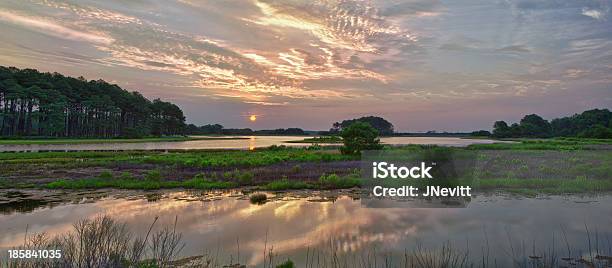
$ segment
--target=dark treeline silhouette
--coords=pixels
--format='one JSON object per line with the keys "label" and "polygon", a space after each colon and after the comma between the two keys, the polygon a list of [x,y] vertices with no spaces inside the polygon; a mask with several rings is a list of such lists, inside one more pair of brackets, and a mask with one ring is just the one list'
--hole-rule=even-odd
{"label": "dark treeline silhouette", "polygon": [[186,128],[186,133],[193,135],[306,135],[307,133],[303,130],[299,128],[290,128],[284,129],[282,128],[270,130],[253,130],[249,128],[235,129],[237,128],[225,128],[219,124],[211,124],[200,126],[199,127],[193,124],[189,124]]}
{"label": "dark treeline silhouette", "polygon": [[607,109],[593,109],[571,116],[554,119],[550,122],[535,114],[527,115],[521,119],[519,123],[514,123],[510,125],[503,121],[497,121],[494,123],[492,136],[499,138],[533,137],[537,138],[560,137],[602,138],[612,138],[612,113]]}
{"label": "dark treeline silhouette", "polygon": [[0,66],[0,136],[38,136],[61,137],[137,137],[153,135],[168,135],[183,134],[185,118],[181,109],[174,104],[157,99],[150,101],[137,92],[129,92],[116,85],[100,80],[86,81],[83,77],[75,78],[67,77],[57,73],[42,73],[32,69],[22,69]]}
{"label": "dark treeline silhouette", "polygon": [[375,116],[365,116],[367,117],[355,118],[357,119],[344,120],[341,122],[337,122],[333,123],[332,128],[327,132],[322,132],[319,134],[326,135],[331,135],[340,133],[344,129],[356,122],[363,122],[367,123],[378,131],[379,135],[387,136],[394,134],[394,128],[392,123],[383,118]]}

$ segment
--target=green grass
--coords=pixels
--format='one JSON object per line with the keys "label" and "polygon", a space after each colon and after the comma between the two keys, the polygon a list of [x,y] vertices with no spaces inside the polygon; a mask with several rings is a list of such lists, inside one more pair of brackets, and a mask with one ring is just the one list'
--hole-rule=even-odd
{"label": "green grass", "polygon": [[161,137],[139,138],[130,139],[126,138],[34,138],[12,139],[0,139],[0,145],[9,145],[50,144],[86,144],[109,143],[132,143],[155,142],[174,142],[196,140],[209,140],[232,139],[245,139],[247,138],[223,137],[195,137],[173,136],[168,137]]}
{"label": "green grass", "polygon": [[514,139],[515,143],[504,143],[482,144],[473,144],[468,146],[469,149],[484,150],[561,150],[559,151],[568,150],[584,150],[591,149],[595,146],[612,144],[612,139],[593,139],[571,138],[553,138],[551,139]]}
{"label": "green grass", "polygon": [[286,161],[309,162],[325,162],[358,159],[358,156],[341,155],[337,151],[329,150],[312,150],[296,148],[283,148],[279,149],[263,149],[252,151],[204,150],[172,152],[168,153],[153,151],[96,152],[41,152],[7,153],[0,153],[0,161],[5,164],[67,164],[71,166],[80,166],[105,165],[119,162],[135,164],[158,164],[191,167],[223,167],[246,166],[264,166]]}

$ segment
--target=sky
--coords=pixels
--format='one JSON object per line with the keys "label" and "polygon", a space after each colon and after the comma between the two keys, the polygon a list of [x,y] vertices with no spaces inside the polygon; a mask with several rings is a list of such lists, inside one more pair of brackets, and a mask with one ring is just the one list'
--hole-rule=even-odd
{"label": "sky", "polygon": [[[110,0],[101,1],[2,0],[0,4],[0,65],[30,68],[90,79],[102,79],[131,91],[138,91],[150,99],[159,98],[175,103],[183,109],[189,122],[197,125],[219,123],[227,127],[247,127],[255,129],[298,127],[311,130],[329,129],[333,122],[368,115],[382,116],[392,122],[398,131],[467,131],[491,128],[494,121],[516,122],[525,114],[537,113],[547,119],[570,115],[594,108],[612,108],[612,1],[520,0],[480,0],[458,1],[414,0],[377,0],[367,1],[333,0]],[[255,123],[249,120],[249,115],[258,115]]]}

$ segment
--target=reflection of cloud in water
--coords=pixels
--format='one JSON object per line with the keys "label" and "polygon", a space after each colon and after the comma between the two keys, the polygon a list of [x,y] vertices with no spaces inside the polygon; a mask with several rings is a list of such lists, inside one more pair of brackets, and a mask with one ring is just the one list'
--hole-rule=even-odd
{"label": "reflection of cloud in water", "polygon": [[[496,197],[476,197],[468,208],[460,209],[368,208],[362,207],[360,201],[342,195],[334,202],[312,202],[305,199],[274,201],[261,205],[251,205],[249,201],[227,196],[219,200],[209,201],[191,201],[177,200],[186,197],[191,200],[209,196],[196,193],[167,193],[158,202],[148,202],[144,199],[129,200],[123,199],[105,199],[96,203],[63,205],[52,208],[40,209],[28,214],[0,215],[1,248],[23,242],[25,227],[29,223],[29,233],[46,231],[51,234],[68,231],[74,222],[84,218],[89,218],[105,213],[128,223],[131,229],[141,235],[156,216],[161,216],[158,227],[173,223],[175,215],[179,215],[177,230],[181,232],[188,247],[181,253],[185,255],[199,255],[204,250],[221,251],[220,260],[226,261],[237,253],[236,241],[239,240],[241,261],[253,265],[262,262],[264,245],[273,246],[275,254],[284,258],[289,257],[297,261],[302,261],[307,248],[325,251],[333,244],[339,254],[365,252],[374,247],[380,250],[398,253],[413,249],[418,241],[427,247],[437,247],[449,240],[462,249],[468,240],[470,244],[483,244],[485,229],[492,243],[491,252],[498,257],[503,255],[508,246],[507,231],[511,232],[516,242],[537,241],[538,245],[549,246],[550,238],[554,232],[559,235],[559,223],[563,223],[568,239],[574,248],[587,248],[584,228],[585,222],[591,229],[597,229],[601,237],[612,234],[611,196],[591,198],[579,197],[555,197],[545,200]],[[597,200],[597,203],[575,203],[574,199]]]}

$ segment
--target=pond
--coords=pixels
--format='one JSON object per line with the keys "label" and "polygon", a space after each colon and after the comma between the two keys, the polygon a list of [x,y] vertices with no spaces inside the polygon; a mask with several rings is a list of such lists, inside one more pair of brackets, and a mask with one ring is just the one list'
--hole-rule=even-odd
{"label": "pond", "polygon": [[[225,139],[209,139],[169,142],[116,143],[71,144],[38,144],[16,145],[0,145],[0,152],[14,152],[29,151],[33,152],[42,151],[78,151],[105,150],[109,151],[124,150],[179,150],[202,149],[238,149],[245,150],[257,148],[268,147],[274,145],[297,146],[307,146],[311,144],[307,143],[290,143],[287,141],[297,141],[312,137],[302,136],[232,136]],[[455,137],[381,137],[382,143],[394,145],[415,144],[431,144],[447,146],[466,146],[472,144],[488,143],[499,142],[499,141],[480,139],[466,139]]]}
{"label": "pond", "polygon": [[[181,251],[182,256],[200,255],[206,252],[214,252],[223,263],[238,262],[249,265],[261,265],[266,250],[272,248],[279,260],[291,259],[300,267],[304,267],[307,259],[328,257],[331,252],[350,263],[374,251],[401,258],[402,254],[420,249],[440,249],[445,245],[458,251],[468,252],[471,260],[482,262],[483,255],[490,262],[502,267],[510,266],[515,255],[536,257],[554,253],[555,258],[586,256],[590,254],[611,255],[610,241],[612,234],[612,195],[584,196],[547,196],[535,198],[520,197],[504,194],[479,194],[464,208],[368,208],[363,206],[353,190],[331,191],[298,191],[278,194],[265,204],[258,205],[249,203],[247,196],[238,191],[218,192],[165,191],[145,192],[141,191],[55,192],[29,191],[11,192],[4,190],[0,195],[4,203],[0,217],[0,248],[5,249],[22,243],[27,228],[29,233],[46,232],[52,235],[69,231],[75,221],[106,214],[127,223],[129,228],[139,234],[145,231],[155,217],[159,216],[158,226],[172,225],[178,215],[177,230],[183,234],[183,240],[187,246]],[[10,204],[9,200],[33,201],[39,198],[48,201],[28,204],[17,202]]]}

